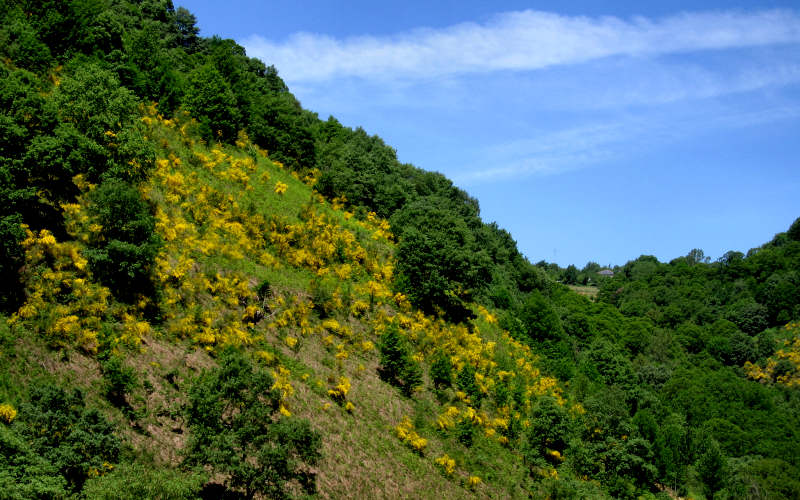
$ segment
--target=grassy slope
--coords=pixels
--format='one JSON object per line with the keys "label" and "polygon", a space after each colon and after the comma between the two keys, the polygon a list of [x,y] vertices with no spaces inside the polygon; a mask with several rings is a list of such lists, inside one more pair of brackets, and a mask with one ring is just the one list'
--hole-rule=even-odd
{"label": "grassy slope", "polygon": [[[71,336],[58,351],[47,348],[54,343],[44,313],[13,318],[13,333],[5,332],[4,357],[14,350],[25,353],[0,371],[4,399],[19,403],[26,385],[48,378],[86,389],[92,402],[111,416],[137,460],[165,466],[177,465],[186,436],[180,409],[192,375],[214,364],[213,352],[227,343],[247,349],[276,375],[284,390],[286,410],[308,419],[323,435],[323,459],[318,469],[318,485],[321,498],[397,498],[526,497],[534,487],[518,454],[502,442],[507,424],[515,419],[524,427],[525,409],[541,394],[561,395],[555,380],[540,375],[531,352],[501,332],[489,311],[482,310],[471,329],[444,324],[415,312],[402,297],[393,296],[389,290],[393,244],[380,220],[360,221],[326,201],[242,137],[236,148],[208,147],[193,138],[191,120],[167,121],[152,108],[143,112],[151,139],[160,149],[158,167],[141,191],[156,207],[159,231],[166,242],[158,261],[157,277],[164,291],[158,302],[163,321],[147,321],[142,314],[146,304],[126,308],[112,303],[105,309],[105,320],[117,335],[109,342],[137,372],[140,385],[126,397],[133,411],[124,415],[101,397],[102,374],[94,357],[94,344],[75,341],[88,336]],[[455,370],[469,362],[477,368],[486,397],[472,417],[477,437],[469,449],[458,443],[450,431],[440,431],[437,420],[451,405],[459,410],[462,419],[474,404],[450,387],[435,395],[429,382],[410,400],[377,377],[379,333],[391,323],[399,324],[425,368],[432,353],[442,349],[450,355]],[[497,402],[494,385],[516,377],[527,401],[523,406]],[[427,443],[420,452],[399,439],[394,428],[407,416]],[[355,406],[350,411],[333,401],[328,392],[344,379],[352,384],[345,400]],[[92,230],[80,216],[85,205],[72,208],[73,235],[78,242]],[[453,475],[445,474],[434,460],[446,454],[457,461]],[[258,284],[269,282],[270,294],[256,294]],[[469,487],[468,477],[481,477],[480,485]],[[313,291],[321,279],[323,292]]]}
{"label": "grassy slope", "polygon": [[599,289],[597,286],[568,285],[567,285],[570,289],[579,294],[586,297],[593,299],[598,295]]}

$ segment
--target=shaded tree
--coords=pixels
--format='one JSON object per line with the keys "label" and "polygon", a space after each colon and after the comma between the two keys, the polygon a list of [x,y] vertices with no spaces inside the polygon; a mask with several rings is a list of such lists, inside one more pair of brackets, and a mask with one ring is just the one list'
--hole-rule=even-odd
{"label": "shaded tree", "polygon": [[252,498],[258,493],[274,498],[288,498],[286,482],[297,481],[309,494],[315,491],[315,476],[310,467],[319,461],[320,435],[312,430],[308,422],[297,417],[279,417],[280,395],[273,387],[274,381],[268,373],[253,366],[243,354],[232,349],[221,355],[218,368],[204,372],[195,380],[190,390],[187,412],[187,423],[191,432],[186,454],[186,463],[210,466],[215,473],[224,474],[230,487],[242,490],[247,498]]}

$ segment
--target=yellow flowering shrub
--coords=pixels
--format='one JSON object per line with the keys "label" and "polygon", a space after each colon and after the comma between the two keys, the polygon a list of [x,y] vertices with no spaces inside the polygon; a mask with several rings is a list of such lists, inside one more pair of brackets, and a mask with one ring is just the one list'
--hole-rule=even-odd
{"label": "yellow flowering shrub", "polygon": [[17,415],[17,411],[14,407],[9,404],[0,404],[0,420],[8,424],[9,424],[15,419]]}
{"label": "yellow flowering shrub", "polygon": [[422,454],[427,446],[428,442],[425,438],[423,438],[415,431],[414,426],[409,417],[406,416],[395,428],[395,433],[400,440],[417,453]]}
{"label": "yellow flowering shrub", "polygon": [[339,404],[344,404],[347,396],[351,388],[351,384],[350,380],[346,377],[342,376],[339,379],[337,384],[331,389],[327,391],[329,397],[330,397]]}
{"label": "yellow flowering shrub", "polygon": [[763,366],[747,361],[743,367],[748,377],[763,383],[775,383],[790,387],[800,387],[800,322],[791,322],[783,326],[783,333],[790,337],[769,357]]}
{"label": "yellow flowering shrub", "polygon": [[288,185],[282,182],[278,181],[275,185],[274,188],[274,192],[281,195],[285,193],[286,193],[287,189],[288,189]]}
{"label": "yellow flowering shrub", "polygon": [[455,460],[451,458],[446,454],[435,459],[435,464],[440,467],[443,473],[448,476],[452,476],[455,470],[456,464]]}

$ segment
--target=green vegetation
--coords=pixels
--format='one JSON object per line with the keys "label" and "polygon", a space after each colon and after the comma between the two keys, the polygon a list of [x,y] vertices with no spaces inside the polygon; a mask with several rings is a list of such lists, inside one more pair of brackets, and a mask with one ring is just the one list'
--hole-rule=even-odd
{"label": "green vegetation", "polygon": [[416,388],[422,384],[422,372],[420,367],[411,357],[411,350],[395,326],[391,324],[381,336],[379,345],[380,357],[380,363],[378,370],[381,379],[399,388],[405,396],[410,397]]}
{"label": "green vegetation", "polygon": [[613,278],[592,261],[582,269],[526,261],[508,232],[481,220],[478,202],[443,176],[401,163],[382,139],[303,110],[277,73],[230,40],[200,37],[193,14],[167,0],[73,0],[60,2],[6,2],[0,29],[0,406],[0,491],[8,498],[183,498],[241,496],[572,498],[744,498],[798,498],[800,487],[800,218],[769,242],[746,253],[731,251],[713,263],[698,248],[667,264],[647,255],[613,268]]}
{"label": "green vegetation", "polygon": [[161,242],[155,232],[155,221],[150,209],[133,186],[113,178],[100,184],[90,195],[91,204],[90,209],[97,223],[101,228],[95,240],[90,242],[89,261],[93,275],[123,301],[131,302],[138,296],[154,296],[153,276],[154,260]]}
{"label": "green vegetation", "polygon": [[192,435],[187,450],[187,463],[201,466],[208,465],[214,473],[229,476],[229,486],[243,490],[248,499],[259,493],[274,498],[284,498],[287,492],[285,482],[296,479],[307,493],[316,492],[315,476],[307,468],[316,464],[319,458],[319,435],[311,430],[307,421],[289,417],[274,419],[280,405],[280,393],[273,388],[274,380],[265,371],[256,371],[246,357],[237,351],[226,351],[219,360],[220,368],[203,374],[190,389],[186,420]]}

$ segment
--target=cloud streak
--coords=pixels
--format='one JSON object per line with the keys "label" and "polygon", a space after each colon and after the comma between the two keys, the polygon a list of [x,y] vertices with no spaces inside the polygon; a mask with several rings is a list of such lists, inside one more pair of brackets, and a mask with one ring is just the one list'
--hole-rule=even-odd
{"label": "cloud streak", "polygon": [[688,13],[657,19],[638,17],[627,20],[615,17],[574,17],[529,10],[502,14],[483,24],[465,23],[441,29],[420,29],[385,37],[366,36],[338,39],[319,34],[297,33],[281,44],[254,34],[242,42],[248,53],[280,68],[283,77],[290,82],[311,82],[343,77],[354,77],[373,80],[438,78],[443,76],[504,71],[528,71],[560,65],[578,64],[597,59],[616,56],[641,57],[678,53],[800,43],[800,15],[794,11],[782,10]]}
{"label": "cloud streak", "polygon": [[[591,165],[616,159],[648,147],[653,143],[668,143],[696,133],[707,127],[714,130],[751,127],[782,120],[796,120],[800,115],[800,105],[782,105],[758,110],[731,110],[701,121],[699,114],[690,112],[677,121],[682,126],[676,126],[675,119],[656,123],[651,116],[630,116],[612,121],[581,126],[544,134],[534,139],[511,141],[486,148],[480,156],[488,160],[481,163],[489,167],[458,171],[450,173],[455,180],[466,185],[490,182],[499,182],[539,175],[559,174]],[[488,162],[489,157],[496,160],[492,163]]]}

